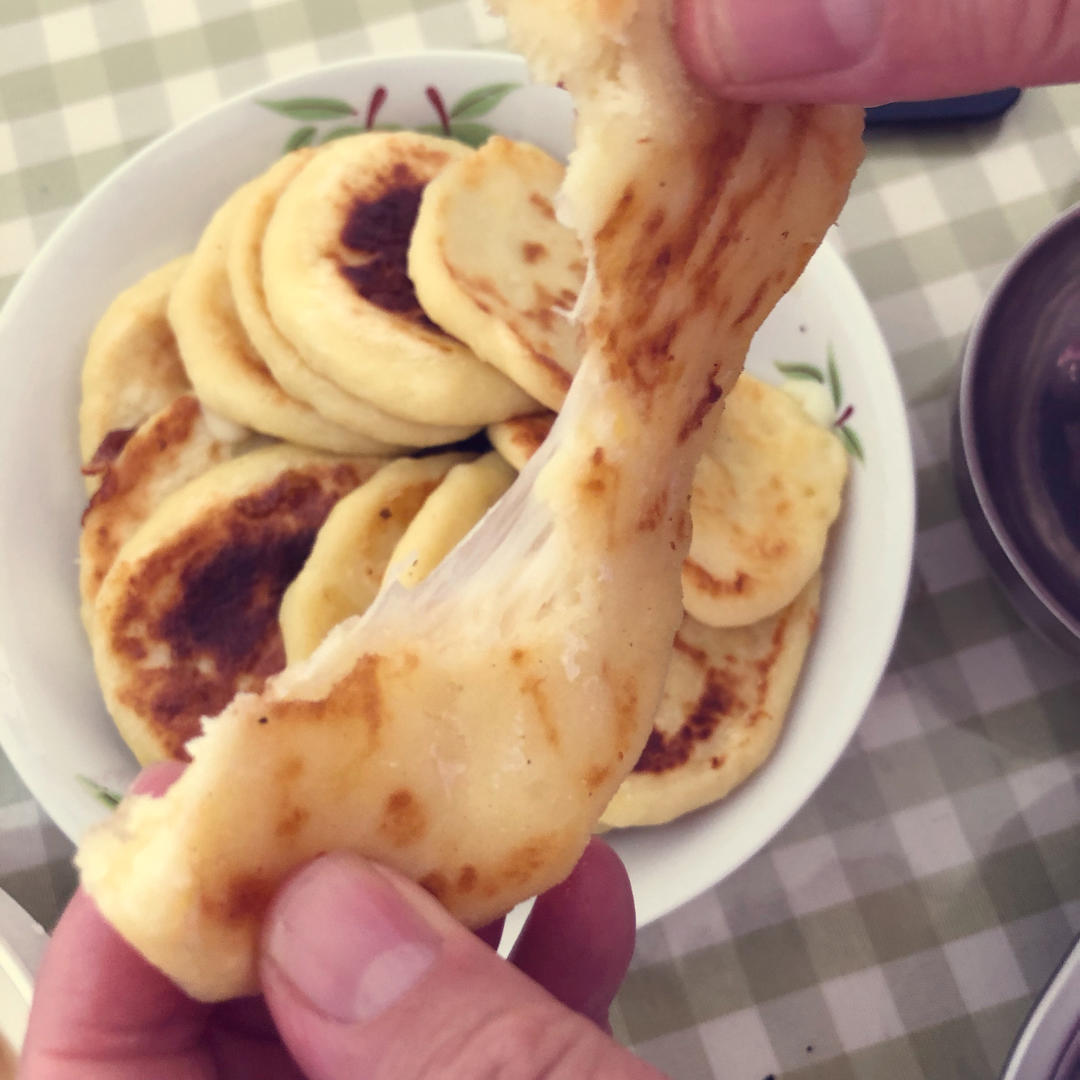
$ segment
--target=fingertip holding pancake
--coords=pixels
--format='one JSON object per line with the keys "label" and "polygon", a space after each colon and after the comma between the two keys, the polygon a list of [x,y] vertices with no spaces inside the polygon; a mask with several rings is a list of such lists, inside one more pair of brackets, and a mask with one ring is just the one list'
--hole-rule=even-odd
{"label": "fingertip holding pancake", "polygon": [[[122,444],[121,438],[190,387],[166,313],[170,292],[188,260],[182,256],[149,273],[114,299],[91,333],[81,375],[81,400],[79,412],[79,439],[82,464],[88,472],[87,486],[91,491],[97,484],[96,474],[112,455],[112,448],[104,444],[110,433],[117,433],[113,441]],[[94,460],[100,449],[103,453],[99,461]]]}
{"label": "fingertip holding pancake", "polygon": [[691,501],[693,537],[682,575],[685,609],[698,620],[717,627],[750,625],[790,604],[821,564],[830,528],[839,513],[848,466],[847,456],[835,434],[815,423],[787,393],[744,373],[729,396],[715,433],[695,472]]}
{"label": "fingertip holding pancake", "polygon": [[686,615],[679,629],[660,707],[644,752],[603,813],[600,827],[613,828],[662,824],[726,797],[765,763],[779,739],[818,618],[821,577],[816,573],[795,600],[781,611],[753,625],[724,629],[709,627]]}
{"label": "fingertip holding pancake", "polygon": [[562,164],[535,146],[494,135],[475,153],[452,162],[426,186],[409,250],[409,273],[423,309],[436,322],[549,408],[560,408],[580,361],[580,327],[570,319],[584,280],[586,265],[581,243],[575,233],[556,219],[555,201],[566,172]]}
{"label": "fingertip holding pancake", "polygon": [[286,662],[277,623],[281,594],[303,566],[320,526],[338,499],[369,477],[384,462],[377,458],[340,458],[292,446],[271,446],[216,465],[163,499],[121,548],[98,590],[90,631],[95,666],[106,704],[121,734],[141,763],[185,755],[184,744],[200,730],[202,717],[217,714],[238,692],[256,690]]}
{"label": "fingertip holding pancake", "polygon": [[276,381],[250,341],[237,314],[228,280],[226,255],[234,217],[246,194],[247,184],[232,195],[215,213],[174,285],[168,303],[168,316],[185,370],[200,400],[225,418],[259,432],[318,449],[341,453],[386,453],[393,449],[381,441],[346,429],[320,416],[311,406],[288,395]]}
{"label": "fingertip holding pancake", "polygon": [[239,194],[227,250],[227,273],[238,316],[254,348],[284,391],[299,401],[305,402],[332,423],[398,448],[426,447],[456,442],[472,434],[475,427],[420,424],[399,418],[348,392],[312,369],[269,317],[262,274],[262,253],[265,230],[282,193],[309,161],[316,150],[303,149],[284,156]]}
{"label": "fingertip holding pancake", "polygon": [[423,424],[476,427],[536,408],[534,401],[514,383],[436,326],[420,307],[407,272],[407,250],[424,186],[448,164],[474,152],[453,140],[407,132],[373,132],[340,139],[321,149],[282,193],[264,234],[262,254],[266,301],[272,319],[310,367],[345,390],[387,412]]}
{"label": "fingertip holding pancake", "polygon": [[465,454],[450,453],[414,459],[408,457],[387,464],[335,506],[320,529],[304,567],[286,591],[281,603],[280,622],[287,660],[292,663],[310,656],[333,628],[351,616],[364,613],[378,594],[386,569],[402,535],[430,495],[454,466],[469,459]]}

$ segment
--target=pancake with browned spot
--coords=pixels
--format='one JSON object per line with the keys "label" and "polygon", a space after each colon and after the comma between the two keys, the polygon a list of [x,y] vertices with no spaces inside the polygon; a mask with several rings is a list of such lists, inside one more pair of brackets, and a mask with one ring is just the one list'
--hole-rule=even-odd
{"label": "pancake with browned spot", "polygon": [[348,617],[364,613],[378,594],[388,564],[399,542],[432,492],[438,487],[450,469],[469,458],[456,452],[419,458],[403,458],[390,463],[336,504],[319,532],[312,551],[302,570],[286,591],[281,604],[280,622],[287,659],[290,663],[309,656],[332,629]]}
{"label": "pancake with browned spot", "polygon": [[820,576],[816,574],[795,601],[782,611],[754,625],[728,629],[711,628],[686,615],[677,634],[662,701],[645,748],[631,775],[623,782],[600,819],[603,828],[661,824],[726,796],[764,764],[779,738],[818,617]]}
{"label": "pancake with browned spot", "polygon": [[555,419],[555,413],[547,412],[517,417],[488,426],[487,435],[495,450],[515,469],[519,471],[523,469],[526,463],[540,447],[550,431]]}
{"label": "pancake with browned spot", "polygon": [[337,458],[287,445],[260,449],[214,467],[166,498],[121,549],[100,588],[91,628],[95,665],[107,706],[126,742],[141,762],[185,757],[184,744],[201,730],[201,717],[217,713],[240,691],[256,690],[286,662],[277,620],[281,596],[306,561],[318,531],[336,501],[367,479],[383,463],[379,458]]}
{"label": "pancake with browned spot", "polygon": [[97,476],[118,452],[133,429],[190,387],[166,313],[169,295],[187,260],[181,257],[152,272],[119,294],[112,302],[90,336],[81,376],[82,395],[79,412],[80,453],[89,491],[97,487]]}
{"label": "pancake with browned spot", "polygon": [[93,607],[99,588],[120,549],[165,497],[232,454],[233,445],[221,442],[213,434],[196,397],[185,393],[142,423],[125,443],[115,459],[105,466],[100,483],[83,514],[79,559],[83,624],[90,627]]}
{"label": "pancake with browned spot", "polygon": [[374,132],[341,139],[318,152],[282,193],[264,234],[262,255],[265,296],[272,320],[311,368],[343,389],[389,413],[425,424],[478,426],[536,409],[533,400],[510,380],[432,322],[420,307],[407,271],[407,250],[424,186],[448,164],[473,152],[458,142],[419,134]]}
{"label": "pancake with browned spot", "polygon": [[282,389],[298,400],[309,403],[325,419],[353,431],[400,447],[424,447],[452,443],[468,437],[476,428],[420,424],[387,413],[322,376],[305,363],[291,342],[276,328],[267,308],[262,272],[262,248],[266,227],[284,190],[306,164],[314,150],[303,150],[285,156],[245,188],[243,195],[239,196],[228,245],[227,270],[237,314],[252,344]]}
{"label": "pancake with browned spot", "polygon": [[246,194],[247,184],[232,195],[212,217],[168,298],[168,316],[186,372],[202,403],[233,422],[261,433],[324,450],[342,453],[387,453],[393,449],[384,442],[337,425],[283,390],[256,351],[239,320],[229,286],[226,257],[234,216]]}
{"label": "pancake with browned spot", "polygon": [[[777,612],[791,602],[822,563],[829,531],[840,509],[848,465],[846,454],[835,436],[812,419],[789,394],[744,372],[727,398],[726,407],[695,471],[691,500],[693,539],[681,575],[686,612],[712,626],[746,626]],[[537,414],[488,426],[489,439],[505,459],[520,470],[543,443],[553,422],[552,414]]]}
{"label": "pancake with browned spot", "polygon": [[822,563],[829,531],[840,510],[848,466],[847,455],[835,435],[812,420],[788,393],[743,373],[730,394],[715,434],[696,468],[691,500],[694,537],[682,573],[684,604],[690,615],[711,626],[743,626],[770,616],[791,602]]}
{"label": "pancake with browned spot", "polygon": [[566,169],[538,147],[494,135],[475,153],[449,165],[426,187],[409,251],[409,272],[424,310],[442,326],[549,408],[560,408],[580,361],[579,326],[569,319],[584,281],[586,264],[580,239],[558,220],[553,206]]}

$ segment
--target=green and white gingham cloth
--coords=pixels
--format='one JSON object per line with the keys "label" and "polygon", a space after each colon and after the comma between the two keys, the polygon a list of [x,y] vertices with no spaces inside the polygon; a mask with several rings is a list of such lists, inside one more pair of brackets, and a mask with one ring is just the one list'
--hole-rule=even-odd
{"label": "green and white gingham cloth", "polygon": [[[770,846],[724,883],[644,931],[614,1016],[617,1036],[674,1077],[732,1080],[986,1080],[997,1072],[1031,1003],[1080,927],[1080,664],[1052,651],[1022,626],[989,576],[960,515],[949,464],[951,406],[961,342],[989,288],[1022,243],[1080,197],[1080,88],[1028,91],[1002,122],[922,133],[877,132],[869,135],[869,157],[840,223],[840,242],[885,331],[905,389],[918,469],[919,529],[911,597],[893,661],[858,735],[815,798]],[[237,91],[280,75],[375,51],[500,45],[502,26],[472,0],[0,0],[0,300],[52,230],[89,188],[151,138]],[[42,813],[6,761],[0,760],[0,885],[49,926],[73,888],[69,845]]]}

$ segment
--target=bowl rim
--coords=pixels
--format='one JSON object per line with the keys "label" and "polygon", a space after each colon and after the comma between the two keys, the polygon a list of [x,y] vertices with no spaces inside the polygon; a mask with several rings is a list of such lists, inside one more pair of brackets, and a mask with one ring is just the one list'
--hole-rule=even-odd
{"label": "bowl rim", "polygon": [[[898,629],[904,614],[914,558],[916,523],[914,457],[908,416],[895,364],[872,305],[840,250],[827,236],[820,252],[834,270],[842,271],[845,288],[856,292],[861,302],[849,320],[872,337],[885,364],[880,375],[891,391],[886,395],[900,435],[892,460],[897,473],[889,499],[901,516],[902,553],[891,592],[896,604],[890,618],[878,621],[881,627],[880,654],[872,665],[863,665],[856,687],[862,682],[861,700],[826,767],[804,774],[794,785],[800,797],[756,834],[751,842],[740,842],[731,859],[730,868],[718,875],[710,873],[707,882],[653,907],[645,921],[656,920],[729,875],[773,841],[779,832],[825,781],[851,741],[872,700],[895,647]],[[24,289],[29,289],[49,252],[66,238],[78,219],[78,211],[92,205],[110,185],[129,175],[171,139],[181,136],[237,104],[252,102],[272,88],[282,92],[311,80],[366,65],[413,64],[419,59],[446,61],[456,64],[485,60],[512,61],[526,85],[533,85],[522,57],[500,50],[426,49],[381,53],[345,59],[272,78],[245,89],[194,114],[185,121],[165,131],[101,179],[73,209],[38,252],[0,314],[0,338],[6,328],[5,315],[14,315]],[[58,816],[57,821],[73,839],[80,830],[69,830],[66,820]],[[3,654],[0,650],[0,691],[3,687]],[[20,775],[29,775],[21,766]]]}
{"label": "bowl rim", "polygon": [[1009,292],[1015,280],[1042,248],[1059,234],[1080,223],[1080,202],[1057,217],[1028,241],[1006,266],[992,288],[971,328],[962,354],[957,408],[961,444],[964,461],[979,510],[996,543],[1024,585],[1052,616],[1075,637],[1080,638],[1080,618],[1069,611],[1047,590],[1040,577],[1020,551],[994,501],[977,448],[974,396],[979,363],[989,322]]}

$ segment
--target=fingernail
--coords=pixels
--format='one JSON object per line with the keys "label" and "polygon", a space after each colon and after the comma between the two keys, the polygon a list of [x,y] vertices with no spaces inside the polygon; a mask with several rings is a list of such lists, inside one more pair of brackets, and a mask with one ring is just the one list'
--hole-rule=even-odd
{"label": "fingernail", "polygon": [[884,0],[692,0],[693,31],[698,38],[697,47],[707,49],[712,55],[712,63],[722,65],[724,77],[734,83],[753,84],[826,73],[851,67],[870,52],[878,37],[884,10]]}
{"label": "fingernail", "polygon": [[425,976],[439,955],[441,940],[384,877],[357,857],[336,854],[316,860],[287,885],[272,912],[266,947],[270,959],[314,1009],[332,1019],[349,1024],[371,1020],[394,1004]]}

